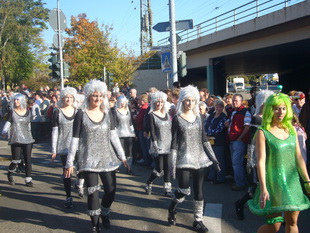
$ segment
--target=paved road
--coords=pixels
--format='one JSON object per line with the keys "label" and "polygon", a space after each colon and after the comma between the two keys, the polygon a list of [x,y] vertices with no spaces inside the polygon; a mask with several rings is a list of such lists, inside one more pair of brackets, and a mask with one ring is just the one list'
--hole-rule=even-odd
{"label": "paved road", "polygon": [[[50,147],[49,143],[34,144],[32,163],[33,163],[33,176],[34,188],[24,186],[24,176],[20,174],[15,174],[16,185],[9,186],[6,177],[6,172],[10,156],[10,149],[5,141],[0,141],[0,191],[3,195],[0,199],[0,232],[48,233],[53,232],[57,233],[72,232],[83,233],[91,231],[89,218],[86,214],[86,198],[79,199],[74,191],[74,208],[68,210],[63,207],[65,198],[60,176],[62,169],[59,161],[52,163],[50,159]],[[178,206],[177,225],[172,227],[167,224],[167,210],[170,200],[162,194],[162,180],[155,180],[154,195],[146,195],[143,189],[145,182],[151,173],[151,169],[138,165],[134,165],[135,176],[131,176],[121,173],[117,173],[117,190],[116,199],[112,206],[111,221],[112,227],[106,232],[125,233],[153,232],[168,233],[185,233],[192,232],[191,227],[193,219],[192,208],[192,202],[193,196],[187,197],[185,202]],[[235,192],[230,189],[233,181],[228,181],[224,184],[215,185],[205,182],[204,192],[206,204],[204,221],[211,233],[253,233],[264,222],[263,218],[252,215],[246,207],[245,211],[246,220],[240,221],[235,217],[233,205],[234,201],[242,196],[244,192]],[[299,220],[300,232],[308,232],[310,211],[302,212]],[[172,187],[176,187],[175,180]]]}

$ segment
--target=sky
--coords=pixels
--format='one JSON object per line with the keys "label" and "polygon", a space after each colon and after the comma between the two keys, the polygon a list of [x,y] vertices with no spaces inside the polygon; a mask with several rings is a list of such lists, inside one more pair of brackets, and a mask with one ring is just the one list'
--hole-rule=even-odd
{"label": "sky", "polygon": [[[97,21],[100,26],[103,24],[108,25],[113,27],[111,38],[117,41],[118,47],[123,48],[126,46],[133,49],[138,55],[140,52],[140,0],[63,0],[59,0],[60,8],[65,14],[67,21],[67,26],[70,27],[70,20],[71,16],[77,16],[81,13],[85,13],[90,21]],[[175,12],[176,20],[180,20],[193,19],[194,25],[207,20],[250,2],[252,0],[175,0]],[[151,8],[153,15],[153,26],[160,22],[165,22],[169,21],[169,0],[151,0]],[[53,41],[53,37],[55,33],[48,23],[49,29],[44,32],[43,36],[47,45],[50,47]],[[157,32],[153,30],[153,37],[154,45],[157,45],[158,40],[169,36],[169,32]],[[46,3],[45,7],[50,9],[57,8],[57,0],[42,0]],[[301,0],[291,0],[291,5]],[[276,0],[273,2],[283,2],[283,0]],[[261,3],[267,0],[260,0]],[[65,32],[62,36],[66,37]]]}

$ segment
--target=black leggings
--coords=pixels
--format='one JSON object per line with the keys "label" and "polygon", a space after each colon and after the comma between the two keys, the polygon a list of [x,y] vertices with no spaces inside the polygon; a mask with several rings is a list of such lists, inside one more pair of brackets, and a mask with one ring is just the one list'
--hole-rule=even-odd
{"label": "black leggings", "polygon": [[[155,169],[158,173],[162,173],[160,172],[164,171],[164,182],[170,182],[170,176],[168,164],[168,156],[170,156],[170,154],[160,154],[156,157],[155,158]],[[149,179],[148,183],[152,183],[158,176],[156,176],[152,171],[152,173]]]}
{"label": "black leggings", "polygon": [[133,147],[134,137],[124,137],[120,138],[120,141],[125,153],[126,158],[128,157],[132,157],[132,151]]}
{"label": "black leggings", "polygon": [[[202,201],[203,199],[203,189],[204,177],[205,173],[204,172],[204,168],[202,168],[197,170],[191,169],[177,169],[178,187],[181,189],[189,189],[190,187],[190,175],[192,172],[193,188],[194,196],[194,200],[198,201]],[[186,196],[186,194],[182,193],[177,190],[175,193],[175,198],[180,199]]]}
{"label": "black leggings", "polygon": [[[85,183],[87,188],[91,187],[95,187],[99,184],[98,181],[98,175],[99,175],[104,187],[104,195],[102,199],[101,205],[105,208],[110,208],[113,202],[115,197],[116,187],[116,176],[115,171],[110,171],[112,172],[83,172],[84,180],[85,178]],[[96,210],[100,208],[99,199],[99,190],[98,190],[93,193],[89,195],[88,196],[88,210]]]}
{"label": "black leggings", "polygon": [[[32,144],[11,144],[12,161],[13,160],[21,160],[21,154],[23,154],[24,158],[25,165],[25,169],[26,177],[31,177],[31,169],[32,171],[31,164],[31,158],[32,148]],[[12,162],[11,163],[9,166],[9,170],[13,172],[16,168],[17,164]]]}

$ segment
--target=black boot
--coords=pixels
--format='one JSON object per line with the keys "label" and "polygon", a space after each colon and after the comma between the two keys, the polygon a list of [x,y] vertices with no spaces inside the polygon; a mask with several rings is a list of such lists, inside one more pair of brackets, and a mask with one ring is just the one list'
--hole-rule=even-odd
{"label": "black boot", "polygon": [[243,220],[244,218],[244,208],[240,201],[239,200],[235,202],[235,210],[236,216],[237,216],[239,220]]}
{"label": "black boot", "polygon": [[93,227],[92,226],[91,233],[100,233],[101,229],[99,227],[99,223],[98,222],[97,226]]}
{"label": "black boot", "polygon": [[176,225],[176,213],[175,209],[170,206],[168,210],[168,221],[170,225]]}
{"label": "black boot", "polygon": [[110,227],[110,224],[109,215],[105,216],[101,215],[102,223],[103,227],[107,229],[111,228]]}
{"label": "black boot", "polygon": [[13,177],[13,172],[8,172],[7,176],[9,184],[12,185],[16,184],[15,183],[15,181]]}
{"label": "black boot", "polygon": [[202,221],[194,221],[193,226],[194,230],[198,232],[204,233],[208,232],[208,228],[204,225]]}

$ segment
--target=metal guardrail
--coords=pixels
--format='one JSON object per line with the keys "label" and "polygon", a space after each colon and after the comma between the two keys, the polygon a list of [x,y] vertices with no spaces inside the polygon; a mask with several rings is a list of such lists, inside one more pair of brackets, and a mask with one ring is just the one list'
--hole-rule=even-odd
{"label": "metal guardrail", "polygon": [[[180,37],[182,43],[202,37],[207,35],[242,23],[273,12],[287,7],[307,0],[295,0],[293,4],[291,0],[283,0],[279,1],[271,0],[264,1],[254,0],[232,10],[226,12],[196,25],[195,25],[193,29],[184,30],[177,33]],[[169,36],[158,41],[158,46],[161,46],[169,44]]]}

